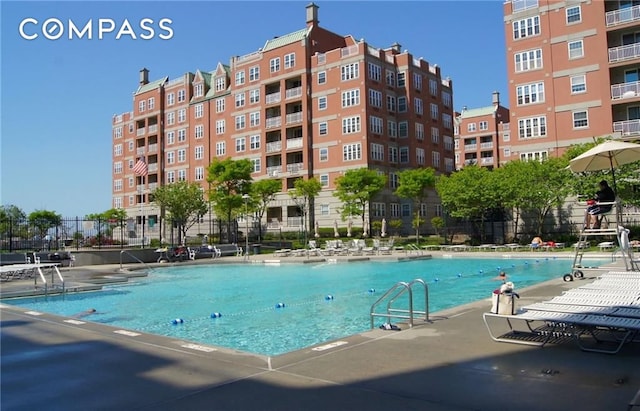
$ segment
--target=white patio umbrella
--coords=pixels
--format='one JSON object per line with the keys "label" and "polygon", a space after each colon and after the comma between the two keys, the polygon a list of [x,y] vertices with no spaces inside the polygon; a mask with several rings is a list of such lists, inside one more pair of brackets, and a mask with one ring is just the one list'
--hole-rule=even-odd
{"label": "white patio umbrella", "polygon": [[320,234],[319,236],[319,223],[316,219],[315,224],[315,238],[319,238]]}
{"label": "white patio umbrella", "polygon": [[363,227],[363,237],[367,237],[368,235],[368,230],[369,222],[368,218],[364,220]]}
{"label": "white patio umbrella", "polygon": [[338,224],[337,220],[334,220],[334,237],[337,238],[340,236],[338,229]]}
{"label": "white patio umbrella", "polygon": [[351,237],[351,233],[353,222],[351,218],[349,218],[347,225],[347,237]]}
{"label": "white patio umbrella", "polygon": [[385,237],[387,233],[386,232],[387,226],[387,222],[385,218],[383,218],[381,224],[381,237]]}
{"label": "white patio umbrella", "polygon": [[615,168],[625,164],[640,161],[640,145],[621,141],[609,140],[588,150],[570,161],[569,169],[574,172],[595,171],[611,169],[614,191],[617,191],[615,176]]}

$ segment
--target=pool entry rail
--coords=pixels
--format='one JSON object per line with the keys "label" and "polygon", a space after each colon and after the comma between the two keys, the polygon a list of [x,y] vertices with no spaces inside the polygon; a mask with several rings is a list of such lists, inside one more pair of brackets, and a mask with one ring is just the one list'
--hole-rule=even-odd
{"label": "pool entry rail", "polygon": [[[385,317],[390,324],[392,318],[399,319],[408,320],[409,327],[413,327],[414,323],[414,319],[416,315],[423,316],[425,321],[429,321],[429,312],[428,285],[421,279],[416,279],[408,283],[406,282],[399,282],[394,285],[374,303],[372,304],[370,312],[371,324],[371,328],[374,329],[374,321],[375,317]],[[425,311],[414,310],[413,287],[417,284],[421,284],[424,290],[425,306]],[[407,292],[408,294],[408,306],[406,309],[394,308],[393,305],[395,301]],[[376,312],[376,308],[386,300],[386,312],[382,313]]]}

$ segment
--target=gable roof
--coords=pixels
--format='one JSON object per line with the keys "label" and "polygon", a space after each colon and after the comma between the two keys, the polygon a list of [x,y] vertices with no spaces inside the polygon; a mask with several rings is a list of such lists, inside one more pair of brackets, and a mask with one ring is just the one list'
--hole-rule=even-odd
{"label": "gable roof", "polygon": [[164,84],[168,80],[168,76],[167,76],[163,78],[140,86],[138,88],[134,94],[135,95],[149,91],[153,90]]}
{"label": "gable roof", "polygon": [[267,51],[290,44],[295,42],[300,41],[306,38],[312,27],[306,28],[281,36],[277,37],[273,39],[267,41],[262,49],[263,52]]}

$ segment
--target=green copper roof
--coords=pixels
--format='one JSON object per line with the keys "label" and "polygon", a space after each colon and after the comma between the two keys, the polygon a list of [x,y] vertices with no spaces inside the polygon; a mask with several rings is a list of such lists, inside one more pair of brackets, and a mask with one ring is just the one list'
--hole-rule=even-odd
{"label": "green copper roof", "polygon": [[144,93],[145,92],[156,89],[157,88],[162,84],[168,81],[168,77],[164,77],[164,78],[148,83],[139,87],[135,93],[136,94]]}
{"label": "green copper roof", "polygon": [[464,110],[461,113],[460,117],[463,118],[469,118],[488,115],[492,114],[496,111],[494,106],[486,106],[488,107],[484,107]]}
{"label": "green copper roof", "polygon": [[307,35],[309,29],[306,28],[301,30],[278,37],[267,41],[263,47],[262,51],[267,51],[305,39]]}

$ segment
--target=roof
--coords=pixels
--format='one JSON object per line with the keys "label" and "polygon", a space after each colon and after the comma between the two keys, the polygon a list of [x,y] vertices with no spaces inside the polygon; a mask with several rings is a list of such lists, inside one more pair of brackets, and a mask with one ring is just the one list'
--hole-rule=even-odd
{"label": "roof", "polygon": [[281,36],[275,38],[267,41],[263,47],[262,52],[267,51],[287,45],[301,40],[305,39],[310,29],[311,28],[306,28]]}
{"label": "roof", "polygon": [[157,88],[161,85],[168,81],[168,76],[166,76],[161,79],[154,81],[138,87],[138,88],[134,94],[138,94],[153,90]]}
{"label": "roof", "polygon": [[490,115],[494,113],[496,109],[496,107],[492,105],[492,106],[463,110],[460,115],[460,118],[469,118],[483,116]]}

